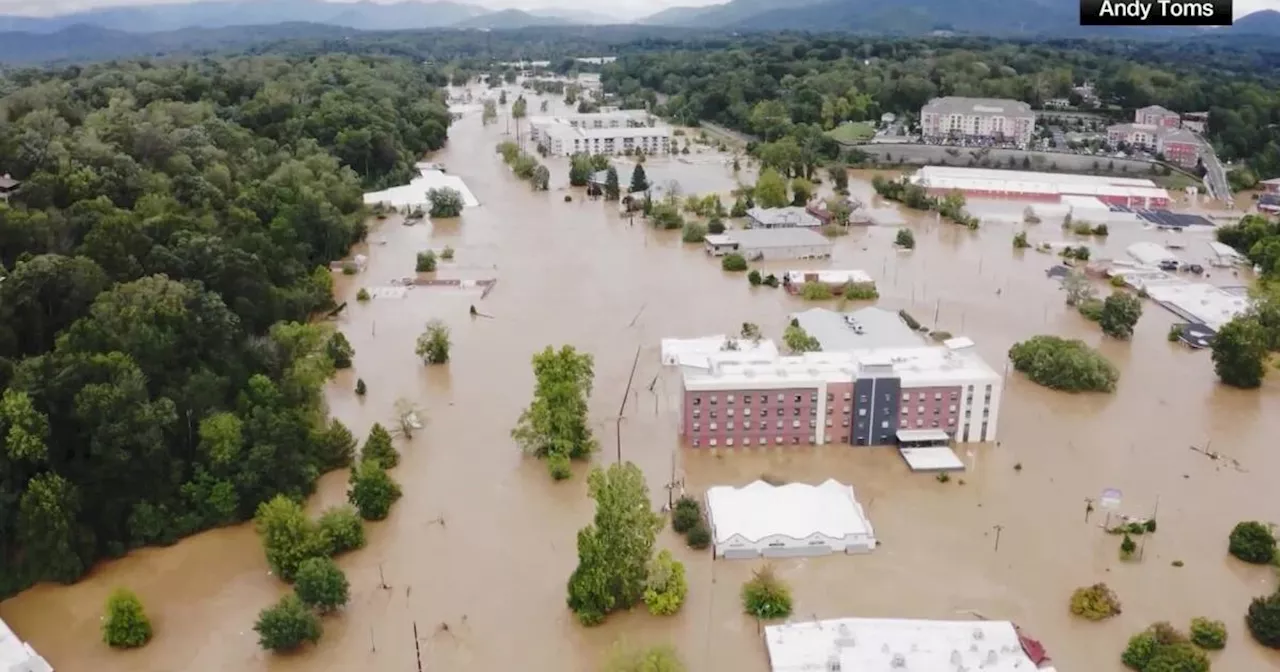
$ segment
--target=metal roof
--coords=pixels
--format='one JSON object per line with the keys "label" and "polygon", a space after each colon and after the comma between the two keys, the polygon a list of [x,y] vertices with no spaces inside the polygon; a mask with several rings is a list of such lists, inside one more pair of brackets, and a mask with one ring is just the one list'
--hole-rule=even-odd
{"label": "metal roof", "polygon": [[922,108],[922,113],[951,114],[1000,114],[1014,116],[1035,116],[1029,103],[1008,99],[957,97],[952,96],[932,99]]}
{"label": "metal roof", "polygon": [[742,247],[755,249],[806,246],[820,246],[829,248],[833,245],[831,241],[821,234],[805,227],[784,227],[767,229],[745,229],[728,231],[724,235]]}

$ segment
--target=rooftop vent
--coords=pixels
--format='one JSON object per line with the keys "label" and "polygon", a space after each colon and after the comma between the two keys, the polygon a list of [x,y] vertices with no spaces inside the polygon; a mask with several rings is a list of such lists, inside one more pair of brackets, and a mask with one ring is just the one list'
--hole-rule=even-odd
{"label": "rooftop vent", "polygon": [[894,655],[891,661],[891,667],[895,669],[906,669],[906,661],[905,657],[901,654],[894,654]]}
{"label": "rooftop vent", "polygon": [[985,659],[985,666],[993,666],[997,664],[998,660],[998,653],[994,650],[989,650]]}
{"label": "rooftop vent", "polygon": [[979,641],[983,640],[985,638],[985,634],[983,630],[979,628],[975,628],[973,631],[972,636],[974,640]]}
{"label": "rooftop vent", "polygon": [[961,653],[957,650],[953,650],[949,659],[951,664],[957,666],[961,665],[963,659]]}

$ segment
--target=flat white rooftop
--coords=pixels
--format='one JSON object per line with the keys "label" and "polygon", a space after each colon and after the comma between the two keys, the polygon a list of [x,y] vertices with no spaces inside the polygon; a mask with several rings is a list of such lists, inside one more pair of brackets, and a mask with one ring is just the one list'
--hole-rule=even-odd
{"label": "flat white rooftop", "polygon": [[1178,282],[1174,283],[1145,285],[1144,289],[1151,298],[1167,309],[1185,319],[1202,324],[1216,331],[1228,322],[1247,311],[1251,306],[1251,301],[1244,295],[1233,293],[1206,283],[1195,283]]}
{"label": "flat white rooftop", "polygon": [[1178,257],[1165,247],[1148,241],[1131,244],[1126,250],[1129,255],[1140,263],[1148,265],[1156,265],[1162,262],[1170,261],[1176,263],[1180,261]]}
{"label": "flat white rooftop", "polygon": [[1158,187],[1152,180],[1141,178],[1133,178],[1027,171],[941,166],[925,166],[916,173],[926,177],[940,177],[997,180],[1009,180],[1078,185],[1102,185],[1144,187]]}
{"label": "flat white rooftop", "polygon": [[768,363],[761,363],[746,357],[733,357],[731,352],[716,360],[710,370],[685,369],[684,381],[686,390],[781,389],[816,387],[832,382],[852,382],[862,366],[891,366],[905,387],[999,382],[1000,377],[970,348],[956,350],[940,346],[903,347],[841,352],[814,352],[793,356],[780,356]]}
{"label": "flat white rooftop", "polygon": [[52,672],[52,667],[28,644],[19,639],[3,620],[0,620],[0,672]]}
{"label": "flat white rooftop", "polygon": [[664,366],[679,366],[700,368],[710,370],[716,361],[725,358],[740,360],[745,358],[749,361],[771,362],[777,359],[779,352],[774,341],[767,339],[753,340],[720,335],[689,339],[661,339],[661,358]]}
{"label": "flat white rooftop", "polygon": [[765,636],[772,672],[807,672],[833,670],[853,672],[954,672],[959,669],[977,672],[1034,672],[1037,666],[1026,652],[1012,623],[1005,621],[953,621],[848,618],[767,626]]}
{"label": "flat white rooftop", "polygon": [[817,486],[800,483],[793,483],[777,486],[758,480],[740,488],[717,486],[708,489],[706,497],[716,543],[725,543],[736,535],[749,542],[758,542],[770,537],[779,536],[799,541],[817,534],[832,538],[842,538],[852,535],[873,536],[873,528],[856,498],[852,487],[829,479]]}
{"label": "flat white rooftop", "polygon": [[1078,195],[1098,197],[1113,196],[1148,198],[1169,198],[1168,191],[1147,180],[1062,174],[963,168],[935,167],[930,166],[922,168],[909,178],[910,182],[926,188],[942,190],[979,191],[1012,194]]}
{"label": "flat white rooftop", "polygon": [[426,193],[434,188],[452,188],[461,194],[465,207],[475,207],[480,204],[474,195],[460,177],[449,175],[440,170],[419,166],[419,177],[412,179],[409,184],[364,194],[363,199],[366,205],[384,204],[396,208],[429,208],[431,202]]}
{"label": "flat white rooftop", "polygon": [[964,463],[951,448],[943,446],[932,446],[930,447],[907,447],[899,448],[899,452],[913,472],[937,472],[960,471],[965,469]]}
{"label": "flat white rooftop", "polygon": [[862,270],[791,270],[784,273],[785,278],[791,282],[801,284],[807,281],[814,281],[826,284],[842,285],[848,282],[859,284],[873,284],[874,280],[869,274]]}

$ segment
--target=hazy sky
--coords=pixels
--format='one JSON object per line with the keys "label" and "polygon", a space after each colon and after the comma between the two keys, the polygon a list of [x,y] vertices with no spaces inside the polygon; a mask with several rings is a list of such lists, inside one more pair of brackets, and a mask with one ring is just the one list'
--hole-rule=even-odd
{"label": "hazy sky", "polygon": [[[529,9],[552,7],[567,9],[574,8],[600,12],[620,17],[633,17],[647,15],[670,6],[699,6],[719,3],[726,0],[608,0],[603,2],[599,0],[456,0],[496,9],[512,8]],[[97,7],[189,2],[194,0],[0,0],[0,14],[45,16],[69,13]],[[1234,0],[1234,15],[1238,17],[1263,9],[1280,10],[1280,0]],[[398,0],[371,0],[376,2],[387,3]],[[337,2],[350,2],[356,0],[327,0]],[[263,3],[271,0],[256,0]]]}

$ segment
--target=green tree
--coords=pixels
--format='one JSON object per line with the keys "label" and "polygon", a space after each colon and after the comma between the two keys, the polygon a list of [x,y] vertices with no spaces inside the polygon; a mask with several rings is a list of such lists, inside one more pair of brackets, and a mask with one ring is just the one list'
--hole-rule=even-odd
{"label": "green tree", "polygon": [[1104,301],[1099,319],[1099,323],[1103,332],[1109,336],[1119,339],[1126,340],[1132,336],[1133,329],[1142,314],[1142,306],[1140,300],[1135,296],[1127,292],[1115,291]]}
{"label": "green tree", "polygon": [[686,668],[680,660],[675,649],[667,646],[658,646],[645,649],[631,649],[619,647],[611,654],[604,668],[604,672],[685,672]]}
{"label": "green tree", "polygon": [[[616,168],[610,165],[606,172],[606,179],[604,187],[604,195],[606,200],[611,201],[617,201],[620,197],[620,191],[619,180]],[[641,169],[638,165],[635,169],[639,170]]]}
{"label": "green tree", "polygon": [[432,218],[451,218],[461,216],[465,204],[462,195],[458,190],[448,187],[439,187],[428,190],[427,197],[430,203],[429,213]]}
{"label": "green tree", "polygon": [[1014,234],[1012,243],[1015,250],[1020,249],[1025,249],[1030,247],[1027,237],[1027,233],[1024,231],[1020,231]]}
{"label": "green tree", "polygon": [[273,572],[283,580],[292,582],[299,567],[306,559],[325,556],[328,551],[328,542],[320,532],[319,527],[309,519],[299,503],[283,495],[278,495],[271,500],[260,505],[254,519],[255,528],[262,542],[268,564]]}
{"label": "green tree", "polygon": [[745,197],[739,196],[735,201],[730,211],[729,216],[736,219],[746,217],[748,209],[747,201]]}
{"label": "green tree", "polygon": [[759,271],[760,270],[752,269],[748,274],[748,280],[750,285],[754,287],[763,284],[763,277]]}
{"label": "green tree", "polygon": [[673,615],[679,611],[683,604],[688,589],[684,565],[674,559],[669,551],[663,550],[650,561],[643,598],[650,613],[654,615]]}
{"label": "green tree", "polygon": [[827,169],[829,178],[830,178],[834,189],[838,194],[847,194],[849,181],[847,167],[842,164],[831,164]]}
{"label": "green tree", "polygon": [[365,545],[365,536],[363,523],[357,511],[351,505],[341,505],[327,508],[318,519],[318,527],[328,546],[327,555],[339,555],[343,553],[361,548]]}
{"label": "green tree", "polygon": [[583,153],[576,153],[570,157],[569,181],[571,186],[578,187],[587,186],[593,172],[593,167],[590,155]]}
{"label": "green tree", "polygon": [[416,257],[415,271],[418,273],[432,273],[436,271],[438,262],[435,253],[431,249],[423,252],[419,252]]}
{"label": "green tree", "polygon": [[1091,621],[1098,621],[1106,619],[1121,613],[1121,605],[1115,593],[1104,583],[1099,583],[1091,586],[1078,588],[1072,594],[1070,600],[1070,609],[1071,613]]}
{"label": "green tree", "polygon": [[748,263],[742,255],[735,253],[726,254],[722,259],[721,264],[723,271],[736,272],[748,271]]}
{"label": "green tree", "polygon": [[690,221],[685,223],[682,232],[682,242],[689,243],[699,243],[704,241],[708,232],[707,227],[695,221]]}
{"label": "green tree", "polygon": [[629,191],[633,193],[648,191],[650,185],[646,174],[644,170],[643,165],[637,164],[632,173]]}
{"label": "green tree", "polygon": [[909,229],[898,229],[895,240],[895,245],[904,249],[912,250],[915,246],[915,240],[913,232]]}
{"label": "green tree", "polygon": [[709,527],[705,521],[699,520],[686,534],[689,547],[699,550],[707,548],[711,543],[711,532]]}
{"label": "green tree", "polygon": [[804,207],[813,197],[815,191],[815,187],[809,180],[798,177],[791,181],[791,191],[793,195],[792,205],[799,207]]}
{"label": "green tree", "polygon": [[145,613],[142,603],[132,591],[124,588],[117,588],[109,597],[106,604],[106,614],[103,621],[102,630],[105,643],[114,648],[135,648],[143,646],[149,642],[153,634],[152,625]]}
{"label": "green tree", "polygon": [[1227,640],[1227,632],[1225,624],[1221,621],[1200,617],[1192,618],[1190,629],[1190,638],[1193,644],[1205,650],[1219,650],[1225,648]]}
{"label": "green tree", "polygon": [[1280,590],[1269,595],[1253,599],[1246,614],[1246,623],[1251,634],[1258,643],[1273,649],[1280,649]]}
{"label": "green tree", "polygon": [[1100,392],[1112,392],[1120,375],[1116,367],[1083,342],[1076,339],[1065,339],[1054,336],[1040,335],[1016,344],[1008,352],[1015,369],[1025,374],[1033,381],[1043,386],[1060,391],[1075,392],[1091,391]]}
{"label": "green tree", "polygon": [[644,597],[648,567],[657,533],[663,524],[662,518],[651,510],[648,490],[642,471],[632,463],[612,464],[607,470],[594,469],[588,479],[589,496],[597,502],[594,522],[578,532],[579,564],[568,581],[568,605],[584,625],[599,624],[610,612],[630,608]]}
{"label": "green tree", "polygon": [[485,100],[483,104],[482,119],[482,124],[486,126],[496,121],[498,116],[496,103],[492,100]]}
{"label": "green tree", "polygon": [[390,433],[379,423],[374,423],[360,453],[360,461],[371,460],[376,461],[385,469],[390,469],[398,466],[400,457],[399,453],[394,446]]}
{"label": "green tree", "polygon": [[763,208],[779,208],[788,205],[787,184],[780,174],[774,168],[766,168],[761,173],[754,188],[754,197],[757,204]]}
{"label": "green tree", "polygon": [[686,533],[702,520],[701,508],[697,500],[683,495],[676,502],[672,512],[672,529],[678,533]]}
{"label": "green tree", "polygon": [[433,319],[428,324],[425,331],[418,337],[415,349],[415,353],[427,364],[443,364],[449,361],[451,345],[450,332],[448,328],[441,320]]}
{"label": "green tree", "polygon": [[586,459],[598,446],[587,419],[588,403],[592,388],[594,360],[590,354],[580,353],[571,346],[564,346],[558,351],[549,346],[532,358],[535,381],[532,402],[522,413],[510,435],[526,453],[556,462],[548,462],[562,475],[566,476],[567,459]]}
{"label": "green tree", "polygon": [[1277,540],[1271,527],[1267,524],[1256,521],[1246,521],[1236,524],[1229,536],[1229,545],[1228,550],[1231,555],[1245,562],[1256,564],[1268,564],[1275,560],[1277,553]]}
{"label": "green tree", "polygon": [[793,354],[802,354],[806,352],[814,352],[821,351],[821,343],[814,337],[797,324],[791,324],[784,330],[783,339],[784,344],[789,351]]}
{"label": "green tree", "polygon": [[[313,441],[316,445],[321,464],[327,469],[343,468],[349,466],[354,455],[357,443],[351,431],[340,421],[334,418],[326,426],[313,432]],[[231,515],[233,510],[225,512]]]}
{"label": "green tree", "polygon": [[402,495],[400,487],[387,473],[382,464],[376,460],[368,459],[360,462],[351,471],[347,495],[349,500],[356,508],[365,520],[376,521],[385,519],[389,514],[391,507]]}
{"label": "green tree", "polygon": [[1243,316],[1234,319],[1222,326],[1214,336],[1212,344],[1212,356],[1216,374],[1223,383],[1230,386],[1247,389],[1260,387],[1266,373],[1267,335],[1256,318]]}
{"label": "green tree", "polygon": [[349,600],[349,584],[345,575],[332,559],[324,557],[306,559],[299,567],[295,582],[295,591],[302,603],[323,613],[331,612],[344,606]]}
{"label": "green tree", "polygon": [[548,168],[543,165],[539,165],[534,171],[530,180],[535,191],[547,191],[549,188],[550,173]]}
{"label": "green tree", "polygon": [[27,556],[26,563],[39,578],[65,582],[73,581],[84,571],[86,563],[78,548],[76,521],[81,508],[80,497],[74,485],[56,473],[46,472],[32,477],[20,499],[17,525],[19,544]]}
{"label": "green tree", "polygon": [[790,588],[777,576],[771,565],[767,565],[753,572],[752,578],[743,585],[741,594],[744,610],[747,614],[761,620],[785,618],[792,613],[792,598]]}
{"label": "green tree", "polygon": [[761,134],[766,142],[785,134],[791,125],[791,119],[786,105],[781,100],[772,99],[759,102],[753,108],[750,114],[750,124],[752,129]]}
{"label": "green tree", "polygon": [[283,597],[274,605],[261,611],[253,629],[258,635],[261,648],[281,653],[293,651],[305,644],[318,642],[323,632],[321,622],[314,612],[308,609],[296,595],[290,594]]}
{"label": "green tree", "polygon": [[354,349],[344,335],[340,332],[334,332],[330,337],[327,343],[326,349],[328,355],[332,361],[335,368],[340,369],[350,368],[352,364],[352,358],[354,355]]}

